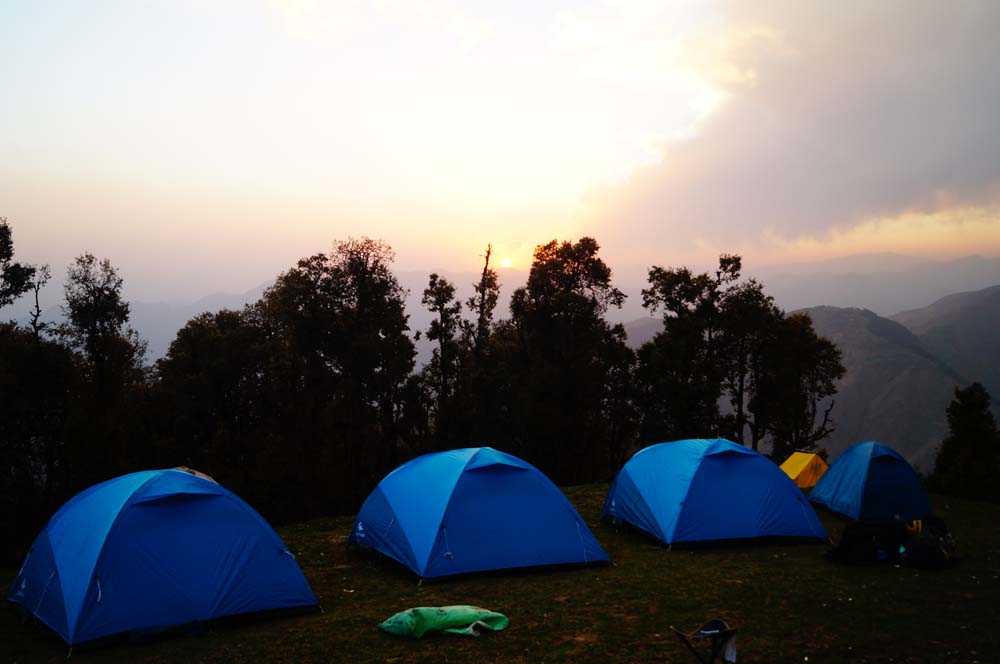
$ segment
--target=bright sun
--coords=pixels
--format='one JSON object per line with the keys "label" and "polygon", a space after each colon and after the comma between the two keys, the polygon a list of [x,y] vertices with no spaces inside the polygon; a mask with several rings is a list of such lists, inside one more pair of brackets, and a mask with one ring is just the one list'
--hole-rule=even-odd
{"label": "bright sun", "polygon": [[506,258],[501,260],[501,267],[506,268],[508,268],[512,266],[512,261]]}

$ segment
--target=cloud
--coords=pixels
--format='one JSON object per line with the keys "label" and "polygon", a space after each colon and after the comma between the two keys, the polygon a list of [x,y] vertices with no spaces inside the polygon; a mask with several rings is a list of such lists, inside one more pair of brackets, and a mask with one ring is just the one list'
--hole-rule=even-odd
{"label": "cloud", "polygon": [[491,37],[492,29],[486,21],[471,15],[459,4],[448,0],[430,0],[402,2],[398,0],[380,0],[374,3],[357,0],[338,0],[334,2],[321,2],[317,0],[268,0],[267,7],[271,16],[287,33],[300,38],[308,39],[340,37],[352,31],[369,29],[372,23],[380,21],[442,33],[455,40],[467,49],[475,48]]}
{"label": "cloud", "polygon": [[833,255],[884,253],[900,253],[910,255],[926,254],[928,247],[934,247],[934,256],[953,258],[997,250],[1000,236],[1000,203],[965,207],[957,205],[935,212],[908,211],[892,217],[870,219],[842,228],[838,227],[816,236],[800,236],[794,239],[767,234],[762,242],[754,248],[761,262],[780,262],[790,256],[803,260],[823,259]]}
{"label": "cloud", "polygon": [[[684,50],[691,68],[726,98],[689,139],[664,144],[660,163],[637,171],[626,184],[595,193],[588,199],[589,224],[606,243],[633,247],[639,253],[656,238],[669,238],[676,248],[725,250],[727,246],[782,242],[792,247],[799,238],[821,238],[880,218],[927,219],[956,207],[993,211],[1000,174],[1000,137],[995,120],[1000,112],[1000,78],[995,71],[1000,58],[1000,2],[918,3],[903,1],[832,3],[793,2],[735,2],[727,4],[718,23],[689,41]],[[1000,238],[1000,222],[993,218]]]}

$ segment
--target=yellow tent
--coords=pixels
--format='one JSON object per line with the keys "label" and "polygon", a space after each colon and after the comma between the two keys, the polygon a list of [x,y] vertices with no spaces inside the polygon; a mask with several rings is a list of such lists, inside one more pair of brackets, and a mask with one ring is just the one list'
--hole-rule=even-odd
{"label": "yellow tent", "polygon": [[794,452],[780,467],[801,489],[808,489],[814,487],[828,468],[828,464],[816,454],[805,452]]}

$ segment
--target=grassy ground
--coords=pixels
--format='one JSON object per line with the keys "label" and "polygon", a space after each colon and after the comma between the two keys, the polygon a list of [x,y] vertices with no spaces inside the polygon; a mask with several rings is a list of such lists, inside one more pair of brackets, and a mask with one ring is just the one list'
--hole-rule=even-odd
{"label": "grassy ground", "polygon": [[[293,550],[322,605],[323,612],[236,625],[212,626],[205,634],[74,650],[73,659],[90,662],[287,662],[694,662],[668,629],[672,624],[690,631],[708,618],[721,617],[738,627],[739,662],[1000,662],[1000,534],[997,529],[1000,506],[933,497],[934,507],[949,523],[966,559],[950,571],[928,572],[889,566],[848,567],[825,560],[825,545],[748,545],[669,551],[631,532],[620,532],[597,521],[606,486],[573,487],[566,491],[612,559],[612,567],[490,575],[419,585],[407,570],[348,549],[346,539],[352,518],[340,517],[283,528],[279,532]],[[478,638],[430,636],[416,642],[383,634],[375,625],[397,611],[411,606],[475,604],[505,613],[512,619],[508,630]],[[68,650],[59,638],[31,623],[20,624],[11,610],[0,610],[0,662],[63,662]],[[829,533],[837,538],[843,524],[831,515],[821,514]],[[0,570],[0,583],[7,584],[16,570]]]}

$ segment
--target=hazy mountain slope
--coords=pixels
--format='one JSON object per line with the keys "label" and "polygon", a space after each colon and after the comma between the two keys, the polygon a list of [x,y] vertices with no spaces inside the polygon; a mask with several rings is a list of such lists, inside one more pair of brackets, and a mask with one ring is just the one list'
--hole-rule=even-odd
{"label": "hazy mountain slope", "polygon": [[[930,472],[937,449],[947,430],[945,410],[953,395],[954,386],[968,382],[942,361],[927,351],[917,337],[900,324],[863,309],[822,306],[799,310],[810,315],[818,333],[832,340],[840,347],[847,372],[839,384],[834,413],[838,428],[833,436],[822,444],[834,456],[856,442],[874,439],[893,446],[923,471]],[[625,324],[629,346],[637,348],[663,329],[661,319],[641,318]]]}
{"label": "hazy mountain slope", "polygon": [[904,325],[917,336],[924,347],[947,363],[970,381],[979,381],[986,387],[995,400],[1000,400],[1000,284],[982,290],[953,294],[939,300],[928,306],[894,315],[892,319]]}
{"label": "hazy mountain slope", "polygon": [[[744,265],[744,274],[763,283],[767,293],[773,296],[777,305],[787,310],[791,310],[820,305],[865,308],[883,316],[926,305],[952,293],[980,289],[1000,282],[1000,258],[969,257],[937,261],[890,253],[853,255],[823,261],[789,264],[778,267],[755,267],[751,261]],[[625,322],[630,334],[630,345],[637,347],[653,335],[647,333],[655,326],[641,306],[641,289],[648,286],[642,281],[645,275],[635,270],[616,271],[615,282],[629,297],[623,310],[609,310],[608,319]],[[696,271],[713,271],[711,267],[698,267]]]}
{"label": "hazy mountain slope", "polygon": [[[180,329],[191,319],[202,313],[218,311],[224,309],[238,310],[260,298],[268,284],[263,284],[243,293],[222,293],[210,295],[193,302],[150,302],[134,301],[130,302],[130,324],[148,344],[147,361],[151,362],[163,356]],[[58,324],[64,320],[61,306],[50,306],[43,311],[42,320]],[[26,315],[21,315],[20,323],[26,323],[28,319]]]}
{"label": "hazy mountain slope", "polygon": [[627,336],[627,345],[633,349],[637,349],[645,343],[653,339],[654,336],[663,330],[663,320],[660,318],[644,317],[633,320],[626,323],[624,325]]}
{"label": "hazy mountain slope", "polygon": [[885,317],[903,310],[920,307],[952,293],[975,290],[1000,283],[1000,258],[969,257],[945,261],[923,261],[891,255],[856,256],[811,264],[755,269],[751,264],[745,272],[761,281],[780,307],[794,309],[818,305],[865,308]]}
{"label": "hazy mountain slope", "polygon": [[900,324],[863,309],[822,306],[801,310],[810,315],[818,333],[834,341],[842,351],[846,374],[839,384],[834,413],[838,430],[823,444],[834,457],[849,445],[866,440],[877,440],[894,447],[925,473],[932,470],[936,450],[947,431],[945,409],[952,399],[955,386],[966,382],[958,373],[926,350],[917,337]]}
{"label": "hazy mountain slope", "polygon": [[238,310],[259,299],[269,284],[262,284],[246,292],[237,294],[213,294],[190,303],[164,303],[130,302],[130,323],[149,344],[149,361],[155,360],[163,356],[181,328],[191,319],[202,313],[219,311],[223,309]]}

